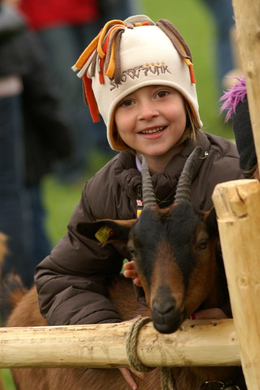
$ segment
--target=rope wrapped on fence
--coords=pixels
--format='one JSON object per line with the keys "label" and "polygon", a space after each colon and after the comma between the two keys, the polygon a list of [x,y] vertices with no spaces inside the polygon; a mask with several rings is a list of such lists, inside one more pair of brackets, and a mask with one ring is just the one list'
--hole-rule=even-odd
{"label": "rope wrapped on fence", "polygon": [[[127,333],[126,340],[126,351],[130,366],[133,369],[140,372],[149,372],[156,367],[149,367],[143,364],[139,359],[137,355],[137,347],[138,335],[141,328],[146,324],[152,320],[148,317],[142,317],[134,321],[130,327]],[[170,368],[166,367],[161,367],[161,390],[176,390],[175,387]]]}

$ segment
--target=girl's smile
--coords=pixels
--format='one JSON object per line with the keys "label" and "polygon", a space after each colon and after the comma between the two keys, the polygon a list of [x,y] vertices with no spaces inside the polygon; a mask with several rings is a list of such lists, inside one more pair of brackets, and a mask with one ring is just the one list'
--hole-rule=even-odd
{"label": "girl's smile", "polygon": [[154,134],[160,132],[161,132],[166,128],[164,127],[160,127],[162,128],[157,128],[149,130],[145,130],[140,132],[142,134]]}

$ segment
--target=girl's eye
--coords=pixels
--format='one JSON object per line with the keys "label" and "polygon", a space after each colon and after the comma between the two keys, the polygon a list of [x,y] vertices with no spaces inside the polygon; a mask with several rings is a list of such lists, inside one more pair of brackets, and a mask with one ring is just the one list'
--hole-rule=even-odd
{"label": "girl's eye", "polygon": [[169,92],[165,90],[160,90],[162,91],[157,92],[157,96],[160,98],[164,97],[169,94]]}
{"label": "girl's eye", "polygon": [[120,103],[120,106],[125,107],[129,106],[133,104],[133,101],[129,99],[125,100]]}

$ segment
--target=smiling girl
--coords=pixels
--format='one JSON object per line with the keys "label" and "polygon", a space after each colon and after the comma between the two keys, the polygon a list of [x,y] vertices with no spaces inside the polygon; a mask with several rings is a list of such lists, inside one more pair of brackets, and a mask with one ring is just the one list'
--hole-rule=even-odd
{"label": "smiling girl", "polygon": [[[69,222],[67,233],[52,251],[37,267],[35,277],[41,311],[50,325],[108,323],[123,321],[107,297],[106,284],[110,278],[120,273],[125,258],[131,259],[130,254],[117,244],[101,246],[96,242],[81,237],[76,228],[78,223],[108,218],[118,220],[124,220],[136,218],[141,185],[141,167],[140,156],[145,155],[152,178],[154,190],[159,207],[164,208],[173,203],[177,183],[186,160],[197,145],[202,147],[202,156],[196,170],[191,187],[191,198],[193,206],[199,210],[209,210],[212,206],[211,196],[216,183],[240,178],[239,160],[235,145],[229,141],[201,131],[202,124],[199,113],[192,59],[189,48],[181,35],[168,20],[161,20],[155,23],[146,16],[138,15],[123,21],[112,21],[106,24],[100,33],[85,50],[73,68],[83,80],[86,100],[94,121],[99,121],[99,112],[107,126],[107,135],[110,147],[120,152],[84,186],[82,197]],[[121,371],[132,388],[137,388],[136,383],[126,368]]]}

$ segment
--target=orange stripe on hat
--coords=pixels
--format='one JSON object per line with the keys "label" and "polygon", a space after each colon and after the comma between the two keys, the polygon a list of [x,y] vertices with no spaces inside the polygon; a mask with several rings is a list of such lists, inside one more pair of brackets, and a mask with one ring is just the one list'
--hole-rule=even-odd
{"label": "orange stripe on hat", "polygon": [[190,74],[191,80],[192,83],[196,84],[196,81],[194,71],[192,62],[188,59],[186,58],[182,59],[184,60],[187,65],[188,65]]}
{"label": "orange stripe on hat", "polygon": [[121,26],[115,25],[117,26],[112,27],[110,32],[109,33],[109,40],[111,40],[112,39],[112,43],[110,56],[108,65],[106,71],[106,76],[111,78],[114,76],[115,70],[115,53],[116,39],[113,39],[112,38],[116,33],[116,31],[121,30],[122,30],[126,27],[124,25],[122,29],[122,24]]}
{"label": "orange stripe on hat", "polygon": [[101,59],[102,58],[105,56],[105,53],[102,48],[102,43],[104,39],[107,32],[111,25],[117,24],[125,26],[125,24],[123,21],[119,20],[113,20],[108,22],[107,22],[104,27],[101,31],[100,39],[99,39],[97,47],[97,51]]}
{"label": "orange stripe on hat", "polygon": [[[97,50],[100,57],[100,67],[99,78],[100,84],[104,84],[104,71],[105,57],[111,37],[115,32],[117,30],[122,30],[123,23],[119,23],[121,24],[119,25],[112,26],[105,39],[103,44],[102,46],[102,42],[105,36],[106,31],[104,27],[100,37]],[[113,41],[112,44],[112,49],[109,62],[108,68],[105,74],[109,77],[113,77],[115,69],[115,60],[114,55],[115,51],[114,46],[115,48],[115,41]],[[107,28],[109,28],[112,22],[110,22],[106,24]]]}
{"label": "orange stripe on hat", "polygon": [[101,31],[92,41],[83,52],[78,59],[74,66],[75,68],[80,69],[81,69],[94,50],[96,49],[97,45],[97,43],[101,34]]}
{"label": "orange stripe on hat", "polygon": [[91,115],[93,122],[98,122],[100,121],[99,114],[98,116],[99,112],[98,107],[93,93],[92,86],[92,80],[87,77],[85,73],[83,76],[83,80],[84,90],[87,101]]}

